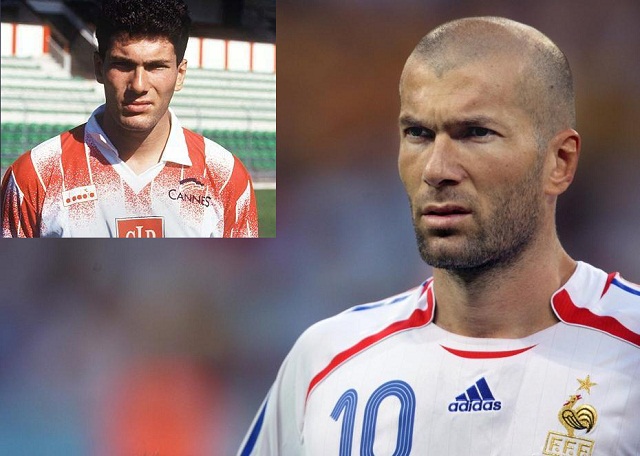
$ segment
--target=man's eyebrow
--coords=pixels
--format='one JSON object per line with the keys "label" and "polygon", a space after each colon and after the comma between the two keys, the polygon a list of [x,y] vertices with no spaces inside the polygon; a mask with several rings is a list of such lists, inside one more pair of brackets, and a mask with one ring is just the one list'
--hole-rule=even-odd
{"label": "man's eyebrow", "polygon": [[408,127],[417,126],[423,126],[423,122],[421,122],[414,117],[410,115],[401,115],[399,118],[399,124],[402,126]]}
{"label": "man's eyebrow", "polygon": [[445,123],[446,127],[452,126],[465,127],[481,126],[490,125],[494,125],[497,123],[490,117],[481,115],[450,121]]}
{"label": "man's eyebrow", "polygon": [[[482,115],[478,115],[459,119],[448,120],[444,124],[445,129],[465,127],[481,126],[496,125],[497,123],[493,118]],[[423,127],[429,123],[429,122],[422,121],[410,115],[401,115],[399,118],[399,125],[405,127],[411,127],[418,126]]]}
{"label": "man's eyebrow", "polygon": [[[137,65],[138,62],[134,60],[124,56],[116,55],[111,55],[109,59],[113,62],[132,64]],[[156,59],[152,60],[143,62],[143,65],[167,65],[171,63],[171,59]]]}

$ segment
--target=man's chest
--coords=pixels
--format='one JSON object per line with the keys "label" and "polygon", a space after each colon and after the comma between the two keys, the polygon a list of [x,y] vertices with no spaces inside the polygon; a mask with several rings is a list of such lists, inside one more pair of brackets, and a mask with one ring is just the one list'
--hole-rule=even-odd
{"label": "man's chest", "polygon": [[625,454],[620,438],[621,432],[631,434],[630,415],[621,420],[631,401],[640,408],[637,390],[628,378],[605,361],[600,362],[587,353],[573,353],[574,358],[551,357],[545,346],[522,347],[512,350],[500,350],[468,351],[454,353],[441,344],[422,345],[400,344],[396,346],[379,346],[345,363],[320,383],[309,395],[304,415],[303,438],[307,454],[356,454],[521,455],[570,455]]}
{"label": "man's chest", "polygon": [[54,233],[66,236],[100,236],[121,237],[210,236],[222,231],[223,209],[216,197],[215,191],[204,178],[192,176],[179,169],[165,168],[151,179],[132,181],[109,169],[93,173],[86,182],[72,182],[68,180],[48,190],[42,217],[43,235]]}

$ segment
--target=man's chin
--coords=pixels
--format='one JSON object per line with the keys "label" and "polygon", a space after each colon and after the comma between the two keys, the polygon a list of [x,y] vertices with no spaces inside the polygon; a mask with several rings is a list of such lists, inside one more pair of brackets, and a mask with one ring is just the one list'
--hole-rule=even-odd
{"label": "man's chin", "polygon": [[133,116],[122,116],[119,123],[121,128],[128,131],[141,133],[143,132],[150,131],[156,125],[144,116],[138,115]]}
{"label": "man's chin", "polygon": [[468,268],[473,266],[469,261],[461,256],[453,253],[433,252],[432,250],[420,248],[420,254],[423,261],[434,268],[443,269],[453,269]]}
{"label": "man's chin", "polygon": [[497,249],[470,243],[434,243],[432,238],[428,243],[418,237],[418,246],[420,255],[423,261],[434,268],[452,271],[462,276],[473,277],[482,274],[497,267],[502,269],[512,263],[522,252],[521,245],[510,248]]}
{"label": "man's chin", "polygon": [[486,256],[474,251],[463,240],[458,238],[451,233],[450,235],[433,238],[432,236],[428,241],[421,237],[418,237],[418,246],[420,255],[425,263],[435,268],[451,270],[470,269],[481,267],[487,262]]}
{"label": "man's chin", "polygon": [[489,261],[478,261],[477,259],[471,260],[467,258],[451,256],[437,256],[426,254],[421,251],[421,256],[424,262],[434,268],[450,271],[465,272],[485,270],[487,267],[493,264]]}

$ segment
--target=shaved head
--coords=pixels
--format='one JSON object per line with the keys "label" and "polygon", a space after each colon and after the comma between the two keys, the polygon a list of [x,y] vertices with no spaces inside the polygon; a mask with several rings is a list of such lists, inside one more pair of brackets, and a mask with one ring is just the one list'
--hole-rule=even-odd
{"label": "shaved head", "polygon": [[575,128],[575,98],[571,71],[565,55],[549,38],[534,28],[508,19],[496,17],[475,17],[455,20],[444,24],[431,31],[418,43],[408,60],[401,80],[400,91],[407,69],[415,65],[425,65],[439,77],[452,70],[473,63],[480,63],[484,60],[502,58],[510,65],[517,66],[518,78],[515,89],[517,98],[523,109],[528,112],[535,126],[538,145],[542,148],[555,133],[566,128]]}

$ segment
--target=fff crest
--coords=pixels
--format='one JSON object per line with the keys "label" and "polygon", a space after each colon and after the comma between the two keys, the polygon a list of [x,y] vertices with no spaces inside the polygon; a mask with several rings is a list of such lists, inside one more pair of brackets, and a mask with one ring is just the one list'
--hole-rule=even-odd
{"label": "fff crest", "polygon": [[566,434],[553,431],[549,431],[542,454],[550,456],[591,456],[595,442],[593,440],[583,437],[578,437],[575,435],[576,431],[584,432],[584,434],[589,434],[596,424],[598,416],[596,410],[592,405],[579,403],[582,397],[578,392],[583,389],[590,394],[590,388],[597,384],[592,382],[588,374],[585,380],[578,379],[580,385],[575,394],[571,394],[558,413],[558,420],[566,430]]}

